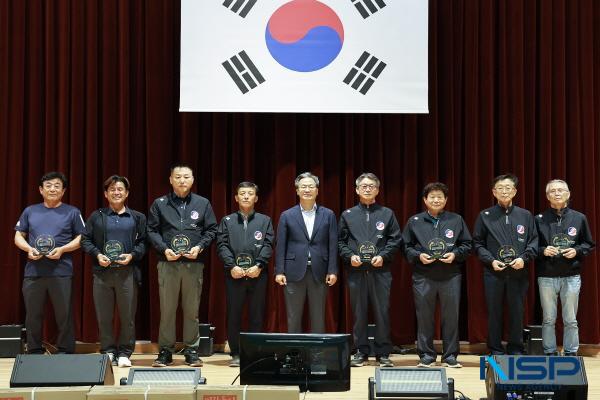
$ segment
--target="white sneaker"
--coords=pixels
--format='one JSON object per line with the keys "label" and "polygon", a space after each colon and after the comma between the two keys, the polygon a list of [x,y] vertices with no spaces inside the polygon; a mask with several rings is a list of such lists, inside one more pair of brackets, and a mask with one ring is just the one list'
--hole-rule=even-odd
{"label": "white sneaker", "polygon": [[115,355],[112,353],[106,353],[109,357],[111,365],[116,366],[117,366],[117,361],[115,359]]}
{"label": "white sneaker", "polygon": [[131,367],[132,365],[130,359],[126,357],[122,356],[121,355],[118,359],[118,367],[122,368],[127,367]]}

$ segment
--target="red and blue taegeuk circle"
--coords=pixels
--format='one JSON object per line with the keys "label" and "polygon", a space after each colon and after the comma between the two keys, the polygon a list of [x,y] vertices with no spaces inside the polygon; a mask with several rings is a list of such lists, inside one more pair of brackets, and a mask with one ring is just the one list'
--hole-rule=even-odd
{"label": "red and blue taegeuk circle", "polygon": [[310,72],[322,69],[335,60],[342,48],[344,40],[344,31],[342,22],[336,13],[328,6],[316,0],[294,0],[288,2],[277,9],[269,19],[266,29],[265,38],[268,49],[273,58],[282,66],[293,71],[304,72]]}

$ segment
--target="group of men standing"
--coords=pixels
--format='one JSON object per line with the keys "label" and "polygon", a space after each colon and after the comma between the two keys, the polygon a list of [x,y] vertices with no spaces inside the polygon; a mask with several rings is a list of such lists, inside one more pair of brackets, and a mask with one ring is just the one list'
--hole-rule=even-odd
{"label": "group of men standing", "polygon": [[[289,333],[301,332],[304,304],[308,297],[311,333],[324,333],[327,289],[338,280],[338,253],[347,268],[347,284],[354,318],[353,333],[355,351],[350,364],[355,367],[363,366],[369,355],[367,327],[370,303],[376,325],[373,349],[381,367],[394,366],[389,357],[391,350],[389,303],[392,280],[390,266],[395,253],[402,249],[413,270],[413,289],[418,328],[417,345],[421,368],[432,366],[438,357],[433,346],[435,306],[439,295],[442,316],[443,366],[458,367],[458,321],[463,266],[473,247],[484,265],[485,294],[488,312],[488,347],[493,354],[521,354],[524,301],[529,281],[527,265],[537,257],[539,286],[543,313],[543,340],[545,353],[557,354],[554,329],[558,295],[561,299],[565,327],[564,354],[578,353],[577,303],[580,287],[581,259],[595,247],[585,215],[568,208],[569,188],[563,180],[550,181],[545,189],[551,208],[536,217],[512,203],[518,181],[512,174],[495,177],[492,192],[498,204],[479,213],[472,238],[462,216],[445,210],[449,189],[440,182],[426,184],[422,196],[426,210],[409,218],[402,232],[393,211],[376,202],[381,182],[373,173],[363,173],[355,181],[359,204],[343,212],[338,221],[333,211],[316,203],[320,179],[309,172],[301,174],[294,180],[299,203],[280,215],[276,239],[270,217],[255,211],[259,187],[250,181],[238,184],[235,197],[239,210],[223,218],[219,225],[208,199],[191,192],[194,179],[191,167],[181,164],[172,167],[169,179],[173,191],[153,201],[147,217],[126,206],[130,181],[119,175],[110,176],[103,185],[108,205],[93,212],[85,224],[78,209],[61,202],[68,182],[62,173],[52,172],[41,177],[39,188],[44,202],[27,207],[16,224],[15,244],[28,255],[23,285],[29,353],[43,353],[42,336],[43,307],[48,294],[53,305],[59,332],[57,342],[58,352],[72,353],[75,349],[71,311],[71,279],[73,268],[70,253],[80,247],[94,259],[93,295],[100,334],[101,352],[109,354],[115,365],[128,368],[135,343],[135,318],[140,271],[137,263],[145,256],[147,241],[159,252],[158,275],[160,305],[159,354],[152,366],[163,367],[172,364],[176,341],[175,321],[180,295],[183,313],[183,336],[185,362],[191,366],[202,366],[198,353],[199,338],[198,315],[203,279],[203,255],[216,237],[218,255],[224,264],[227,311],[227,335],[232,357],[230,366],[239,366],[239,337],[243,307],[248,303],[249,319],[248,331],[262,331],[268,278],[267,266],[275,246],[275,282],[283,287]],[[502,346],[502,316],[505,292],[509,311],[509,332],[507,349]],[[118,339],[113,336],[112,324],[115,299],[122,327]]]}

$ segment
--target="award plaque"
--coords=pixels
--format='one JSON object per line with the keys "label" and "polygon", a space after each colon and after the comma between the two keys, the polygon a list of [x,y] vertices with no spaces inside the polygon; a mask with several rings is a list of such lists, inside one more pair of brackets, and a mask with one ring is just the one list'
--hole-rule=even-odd
{"label": "award plaque", "polygon": [[34,247],[40,255],[46,255],[50,253],[54,249],[56,244],[53,236],[48,234],[42,234],[37,237],[34,242]]}
{"label": "award plaque", "polygon": [[254,259],[252,255],[247,253],[241,253],[236,256],[236,266],[237,266],[245,270],[246,270],[254,266]]}
{"label": "award plaque", "polygon": [[378,251],[377,247],[373,243],[366,241],[368,242],[362,242],[358,247],[358,251],[360,259],[362,263],[370,263],[372,259],[373,258],[377,255]]}
{"label": "award plaque", "polygon": [[516,249],[512,246],[508,245],[504,245],[499,248],[497,255],[498,255],[498,260],[504,263],[506,268],[506,266],[510,263],[517,258],[517,253]]}
{"label": "award plaque", "polygon": [[560,254],[565,250],[570,247],[571,247],[571,240],[568,235],[563,233],[559,233],[552,236],[551,241],[552,246],[557,247],[559,251],[559,255]]}
{"label": "award plaque", "polygon": [[120,241],[116,240],[109,240],[104,244],[103,254],[107,256],[110,260],[112,262],[116,261],[121,259],[121,255],[124,253],[124,246]]}
{"label": "award plaque", "polygon": [[446,251],[446,243],[440,237],[435,237],[429,241],[427,245],[429,257],[433,259],[438,259],[442,258]]}
{"label": "award plaque", "polygon": [[183,234],[178,234],[173,237],[170,242],[171,249],[178,254],[183,254],[188,253],[191,248],[191,242],[189,237]]}

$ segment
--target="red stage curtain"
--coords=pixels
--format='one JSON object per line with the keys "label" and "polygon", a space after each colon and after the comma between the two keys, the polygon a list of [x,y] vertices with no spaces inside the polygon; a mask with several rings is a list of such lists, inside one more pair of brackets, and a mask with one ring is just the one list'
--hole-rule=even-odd
{"label": "red stage curtain", "polygon": [[[425,183],[439,179],[451,187],[448,209],[461,213],[471,227],[479,210],[493,204],[490,187],[492,176],[512,170],[521,179],[515,203],[537,213],[546,207],[544,185],[549,178],[562,177],[572,186],[572,206],[588,215],[595,238],[600,240],[600,201],[598,194],[600,173],[600,4],[593,0],[430,0],[430,115],[352,115],[178,113],[180,3],[173,0],[0,0],[0,166],[2,211],[0,261],[2,270],[0,323],[11,323],[25,320],[20,289],[24,258],[13,245],[13,225],[26,205],[40,201],[37,180],[47,170],[64,170],[72,182],[65,199],[88,215],[104,203],[101,182],[115,172],[131,178],[130,207],[146,212],[153,199],[169,191],[168,166],[175,161],[185,161],[195,167],[196,191],[210,199],[219,219],[236,208],[231,191],[240,180],[255,180],[261,188],[258,209],[274,218],[296,202],[292,179],[308,169],[323,179],[318,201],[339,213],[356,202],[353,181],[360,172],[373,171],[383,180],[380,202],[394,209],[401,224],[423,207],[419,192]],[[461,340],[485,342],[487,328],[481,266],[474,256],[467,265],[461,312]],[[415,326],[410,267],[398,256],[395,262],[391,313],[394,343],[414,342]],[[78,340],[97,341],[89,260],[80,253],[75,256],[74,309]],[[579,312],[582,343],[600,342],[599,283],[596,254],[586,260]],[[223,267],[211,247],[200,312],[201,320],[214,323],[219,344],[225,336]],[[159,318],[155,256],[143,263],[145,274],[138,315],[138,338],[156,340]],[[351,313],[343,280],[329,292],[328,331],[351,332]],[[267,331],[285,331],[285,311],[281,290],[270,283]],[[536,286],[532,279],[528,299],[526,321],[540,323]]]}

